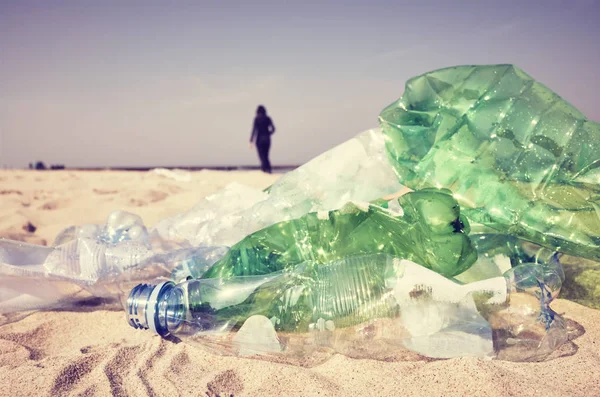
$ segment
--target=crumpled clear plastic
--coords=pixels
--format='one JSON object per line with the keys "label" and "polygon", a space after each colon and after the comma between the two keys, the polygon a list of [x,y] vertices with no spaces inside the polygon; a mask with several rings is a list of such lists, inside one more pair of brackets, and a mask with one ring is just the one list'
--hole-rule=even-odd
{"label": "crumpled clear plastic", "polygon": [[171,241],[186,241],[192,245],[233,245],[251,233],[278,222],[297,218],[307,213],[339,208],[351,201],[367,202],[402,191],[403,187],[399,182],[387,158],[384,138],[379,128],[366,131],[330,150],[283,176],[264,192],[238,184],[229,185],[224,190],[208,196],[187,212],[160,221],[154,229],[161,238]]}

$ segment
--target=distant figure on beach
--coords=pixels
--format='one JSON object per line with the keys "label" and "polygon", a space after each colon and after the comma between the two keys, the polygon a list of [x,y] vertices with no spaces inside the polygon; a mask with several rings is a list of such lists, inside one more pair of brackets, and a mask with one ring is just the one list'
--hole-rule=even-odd
{"label": "distant figure on beach", "polygon": [[271,119],[267,114],[265,106],[259,105],[256,112],[256,116],[254,120],[252,132],[250,139],[251,148],[256,137],[256,145],[261,164],[261,170],[267,173],[271,173],[271,165],[269,159],[269,153],[271,142],[271,136],[275,131],[275,127]]}

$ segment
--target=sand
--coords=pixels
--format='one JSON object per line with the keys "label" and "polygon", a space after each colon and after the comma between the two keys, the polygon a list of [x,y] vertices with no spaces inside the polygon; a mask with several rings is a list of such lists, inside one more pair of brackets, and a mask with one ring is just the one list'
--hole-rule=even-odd
{"label": "sand", "polygon": [[[99,301],[86,302],[73,310],[39,312],[0,327],[0,396],[59,396],[70,395],[93,396],[263,396],[389,396],[393,395],[410,396],[600,396],[600,312],[559,298],[552,307],[566,318],[577,337],[558,350],[552,359],[539,363],[520,363],[472,358],[389,362],[353,359],[339,355],[311,369],[256,360],[218,356],[188,345],[164,340],[146,331],[135,331],[124,321],[124,312],[107,310]],[[121,209],[138,213],[150,227],[158,220],[190,208],[199,199],[234,181],[261,188],[270,185],[278,177],[257,172],[229,172],[203,171],[191,173],[190,181],[172,179],[153,172],[0,171],[0,236],[38,243],[51,243],[59,231],[72,224],[103,223],[110,211]]]}

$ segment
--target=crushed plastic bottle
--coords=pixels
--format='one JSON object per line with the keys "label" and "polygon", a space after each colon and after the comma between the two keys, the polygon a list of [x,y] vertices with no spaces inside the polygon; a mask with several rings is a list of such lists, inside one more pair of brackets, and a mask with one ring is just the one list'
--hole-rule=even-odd
{"label": "crushed plastic bottle", "polygon": [[86,225],[69,227],[61,232],[55,239],[53,246],[58,246],[80,238],[97,238],[106,243],[110,243],[114,244],[125,241],[142,241],[145,245],[149,245],[149,237],[148,232],[141,218],[137,215],[126,211],[116,210],[109,214],[106,222],[103,226],[90,224]]}
{"label": "crushed plastic bottle", "polygon": [[590,120],[552,91],[512,65],[483,65],[479,66],[459,66],[438,70],[410,79],[401,98],[381,112],[380,121],[387,139],[387,145],[401,183],[415,190],[427,187],[449,188],[469,219],[505,233],[572,255],[600,261],[600,124]]}
{"label": "crushed plastic bottle", "polygon": [[228,247],[203,247],[183,248],[162,252],[154,252],[142,244],[127,241],[116,244],[108,244],[96,238],[79,238],[56,247],[47,247],[0,239],[0,313],[8,313],[44,309],[68,308],[76,301],[91,297],[105,298],[108,305],[115,301],[114,307],[120,307],[119,300],[128,294],[130,289],[138,283],[153,280],[167,280],[174,268],[186,268],[190,266],[197,270],[209,268],[228,251]]}
{"label": "crushed plastic bottle", "polygon": [[502,276],[467,284],[459,284],[413,262],[382,254],[346,258],[327,263],[308,261],[287,269],[263,275],[194,279],[178,284],[167,282],[155,286],[142,284],[133,289],[127,301],[127,320],[132,327],[151,330],[161,336],[171,335],[219,354],[242,356],[254,356],[285,362],[306,365],[318,364],[334,353],[341,353],[352,357],[389,359],[395,357],[410,357],[409,353],[429,357],[446,358],[462,356],[499,357],[519,361],[541,360],[567,339],[564,321],[548,307],[560,288],[560,278],[536,264],[518,266]]}
{"label": "crushed plastic bottle", "polygon": [[308,260],[324,263],[350,256],[365,254],[383,253],[414,261],[443,275],[450,277],[463,272],[475,262],[477,256],[468,236],[469,222],[460,215],[460,207],[447,190],[425,189],[417,192],[411,192],[389,202],[370,203],[350,203],[338,210],[310,213],[297,219],[278,223],[251,234],[230,249],[227,254],[204,274],[202,278],[260,275],[282,270]]}

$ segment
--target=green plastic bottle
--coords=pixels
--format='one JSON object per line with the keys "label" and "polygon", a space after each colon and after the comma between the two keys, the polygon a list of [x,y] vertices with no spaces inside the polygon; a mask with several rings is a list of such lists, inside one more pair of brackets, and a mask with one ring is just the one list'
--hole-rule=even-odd
{"label": "green plastic bottle", "polygon": [[201,278],[225,278],[254,275],[262,275],[294,267],[303,262],[325,263],[351,256],[371,254],[385,254],[411,260],[448,277],[461,273],[474,263],[477,256],[468,237],[469,223],[460,213],[460,208],[448,190],[425,189],[418,192],[412,192],[399,197],[398,201],[371,203],[350,203],[338,210],[311,213],[296,219],[275,224],[252,234],[233,246],[224,257],[203,274]]}

